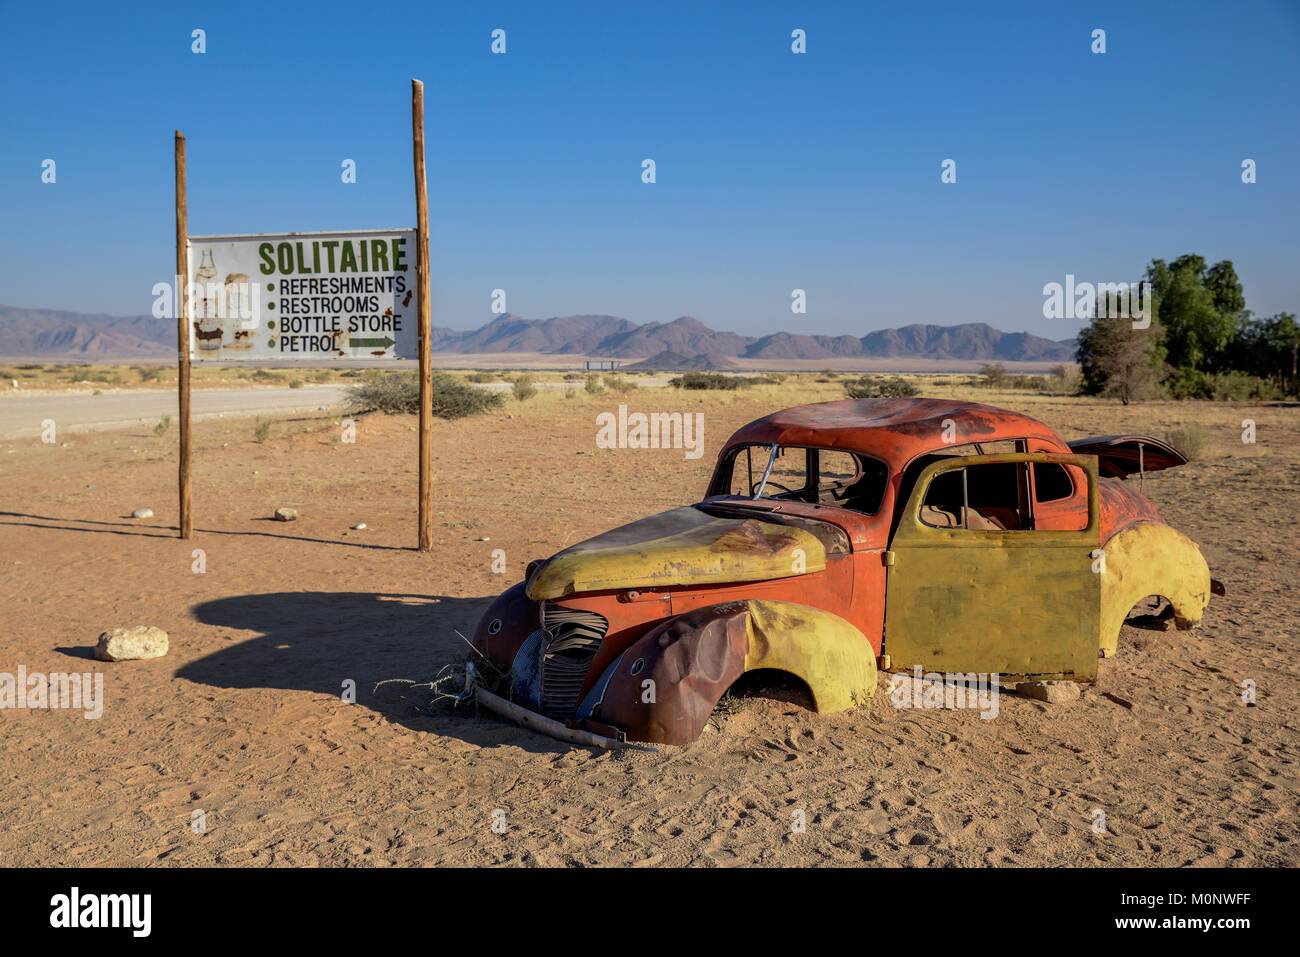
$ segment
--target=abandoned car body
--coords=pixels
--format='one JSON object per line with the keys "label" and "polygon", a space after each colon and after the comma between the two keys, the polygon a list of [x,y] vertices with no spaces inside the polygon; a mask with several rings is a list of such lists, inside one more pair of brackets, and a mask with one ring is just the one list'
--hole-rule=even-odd
{"label": "abandoned car body", "polygon": [[685,744],[699,736],[722,694],[743,674],[765,668],[786,673],[805,683],[817,711],[843,710],[871,698],[879,670],[997,673],[1002,681],[1095,679],[1098,656],[1114,655],[1121,624],[1134,605],[1150,595],[1165,598],[1179,628],[1199,623],[1212,592],[1209,570],[1196,544],[1171,527],[1125,476],[1186,463],[1179,451],[1155,438],[1112,435],[1068,443],[1034,418],[976,403],[931,399],[874,399],[820,403],[780,411],[745,425],[723,445],[704,500],[618,527],[530,565],[524,580],[499,596],[484,614],[472,642],[483,694],[504,713],[530,714],[599,740]]}

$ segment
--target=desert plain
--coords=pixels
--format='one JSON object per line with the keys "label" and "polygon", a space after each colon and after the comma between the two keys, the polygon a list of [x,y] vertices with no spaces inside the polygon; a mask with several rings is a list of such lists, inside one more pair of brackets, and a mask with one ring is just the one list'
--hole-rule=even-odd
{"label": "desert plain", "polygon": [[[1076,703],[1054,705],[1005,693],[993,721],[972,710],[896,710],[883,688],[870,705],[835,715],[815,715],[789,690],[730,699],[695,745],[648,752],[577,749],[466,708],[431,707],[418,685],[465,656],[468,636],[491,597],[521,577],[527,563],[617,524],[699,499],[720,446],[737,426],[783,406],[843,397],[841,384],[804,377],[728,393],[647,388],[620,395],[550,389],[482,416],[434,423],[434,551],[416,552],[416,436],[414,416],[361,416],[351,443],[337,412],[226,419],[195,422],[194,540],[176,539],[176,427],[137,425],[62,432],[54,443],[33,435],[0,437],[0,671],[103,673],[103,716],[53,709],[0,710],[0,864],[91,866],[759,865],[1296,866],[1300,861],[1297,615],[1300,409],[1281,404],[1137,403],[975,388],[957,381],[924,383],[922,395],[960,396],[1030,413],[1070,438],[1091,434],[1197,430],[1205,441],[1191,465],[1146,477],[1145,489],[1169,522],[1197,541],[1224,586],[1198,631],[1167,631],[1147,619],[1125,627],[1118,651]],[[596,416],[622,403],[641,411],[704,412],[706,452],[596,448]],[[112,663],[91,657],[100,632],[139,623],[164,628],[172,638],[165,658]],[[278,506],[299,511],[292,524],[270,520]]]}

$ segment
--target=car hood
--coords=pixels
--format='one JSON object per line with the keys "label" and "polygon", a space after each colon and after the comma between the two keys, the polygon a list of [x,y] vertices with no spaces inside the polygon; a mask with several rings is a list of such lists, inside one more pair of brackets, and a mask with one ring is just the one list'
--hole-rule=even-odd
{"label": "car hood", "polygon": [[654,515],[604,533],[559,552],[536,569],[527,583],[527,596],[534,600],[551,600],[582,592],[772,580],[825,569],[825,548],[815,536],[802,529],[751,518],[714,517],[690,505]]}

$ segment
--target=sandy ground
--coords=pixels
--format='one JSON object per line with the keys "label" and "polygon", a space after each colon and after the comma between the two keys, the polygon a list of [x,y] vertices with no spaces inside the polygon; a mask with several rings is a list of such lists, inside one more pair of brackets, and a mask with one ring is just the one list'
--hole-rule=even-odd
{"label": "sandy ground", "polygon": [[[939,865],[1296,865],[1300,860],[1297,807],[1296,518],[1300,415],[1296,409],[1160,403],[1129,408],[1086,400],[975,396],[1035,413],[1069,436],[1129,430],[1156,432],[1199,421],[1211,438],[1203,460],[1145,482],[1170,522],[1197,539],[1227,590],[1195,633],[1125,628],[1118,658],[1101,662],[1099,681],[1074,705],[1054,706],[1005,694],[991,722],[970,711],[895,711],[885,694],[860,710],[821,717],[790,701],[746,697],[694,746],[648,753],[589,753],[472,713],[425,715],[383,678],[423,679],[456,658],[487,599],[519,576],[528,561],[611,526],[698,497],[718,446],[736,426],[776,407],[837,395],[831,385],[818,392],[767,387],[723,396],[654,391],[628,397],[545,395],[485,418],[435,424],[435,552],[414,552],[416,436],[411,418],[368,417],[350,445],[334,419],[279,420],[266,442],[254,442],[252,421],[215,420],[196,424],[195,540],[175,539],[175,435],[142,428],[81,434],[51,446],[34,439],[0,439],[0,672],[102,672],[106,702],[98,721],[67,710],[0,711],[0,864],[19,865],[836,864]],[[622,401],[642,410],[705,411],[707,456],[690,462],[677,450],[596,450],[595,416]],[[159,660],[106,664],[88,657],[100,630],[142,622],[171,633],[171,653]],[[301,511],[294,525],[267,520],[281,504]],[[1241,419],[1257,422],[1257,444],[1241,444]],[[508,574],[492,574],[493,549],[505,549]],[[1256,682],[1257,706],[1241,703],[1244,680]],[[340,697],[346,681],[356,681],[357,703]],[[157,519],[123,518],[146,504]]]}

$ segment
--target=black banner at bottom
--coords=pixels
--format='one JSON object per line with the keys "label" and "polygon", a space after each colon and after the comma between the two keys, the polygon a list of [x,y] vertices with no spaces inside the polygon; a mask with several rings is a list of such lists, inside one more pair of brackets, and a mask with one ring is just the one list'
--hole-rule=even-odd
{"label": "black banner at bottom", "polygon": [[445,945],[458,936],[476,937],[494,950],[513,939],[528,943],[612,946],[627,933],[640,940],[715,936],[730,943],[750,936],[765,941],[775,922],[794,932],[826,933],[836,926],[914,931],[1034,934],[1065,932],[1072,942],[1111,936],[1184,940],[1189,934],[1230,947],[1260,929],[1280,930],[1289,870],[1024,870],[741,870],[532,870],[52,869],[0,870],[0,918],[10,944],[36,938],[131,944],[149,941],[218,943],[286,941],[298,945],[423,941]]}

